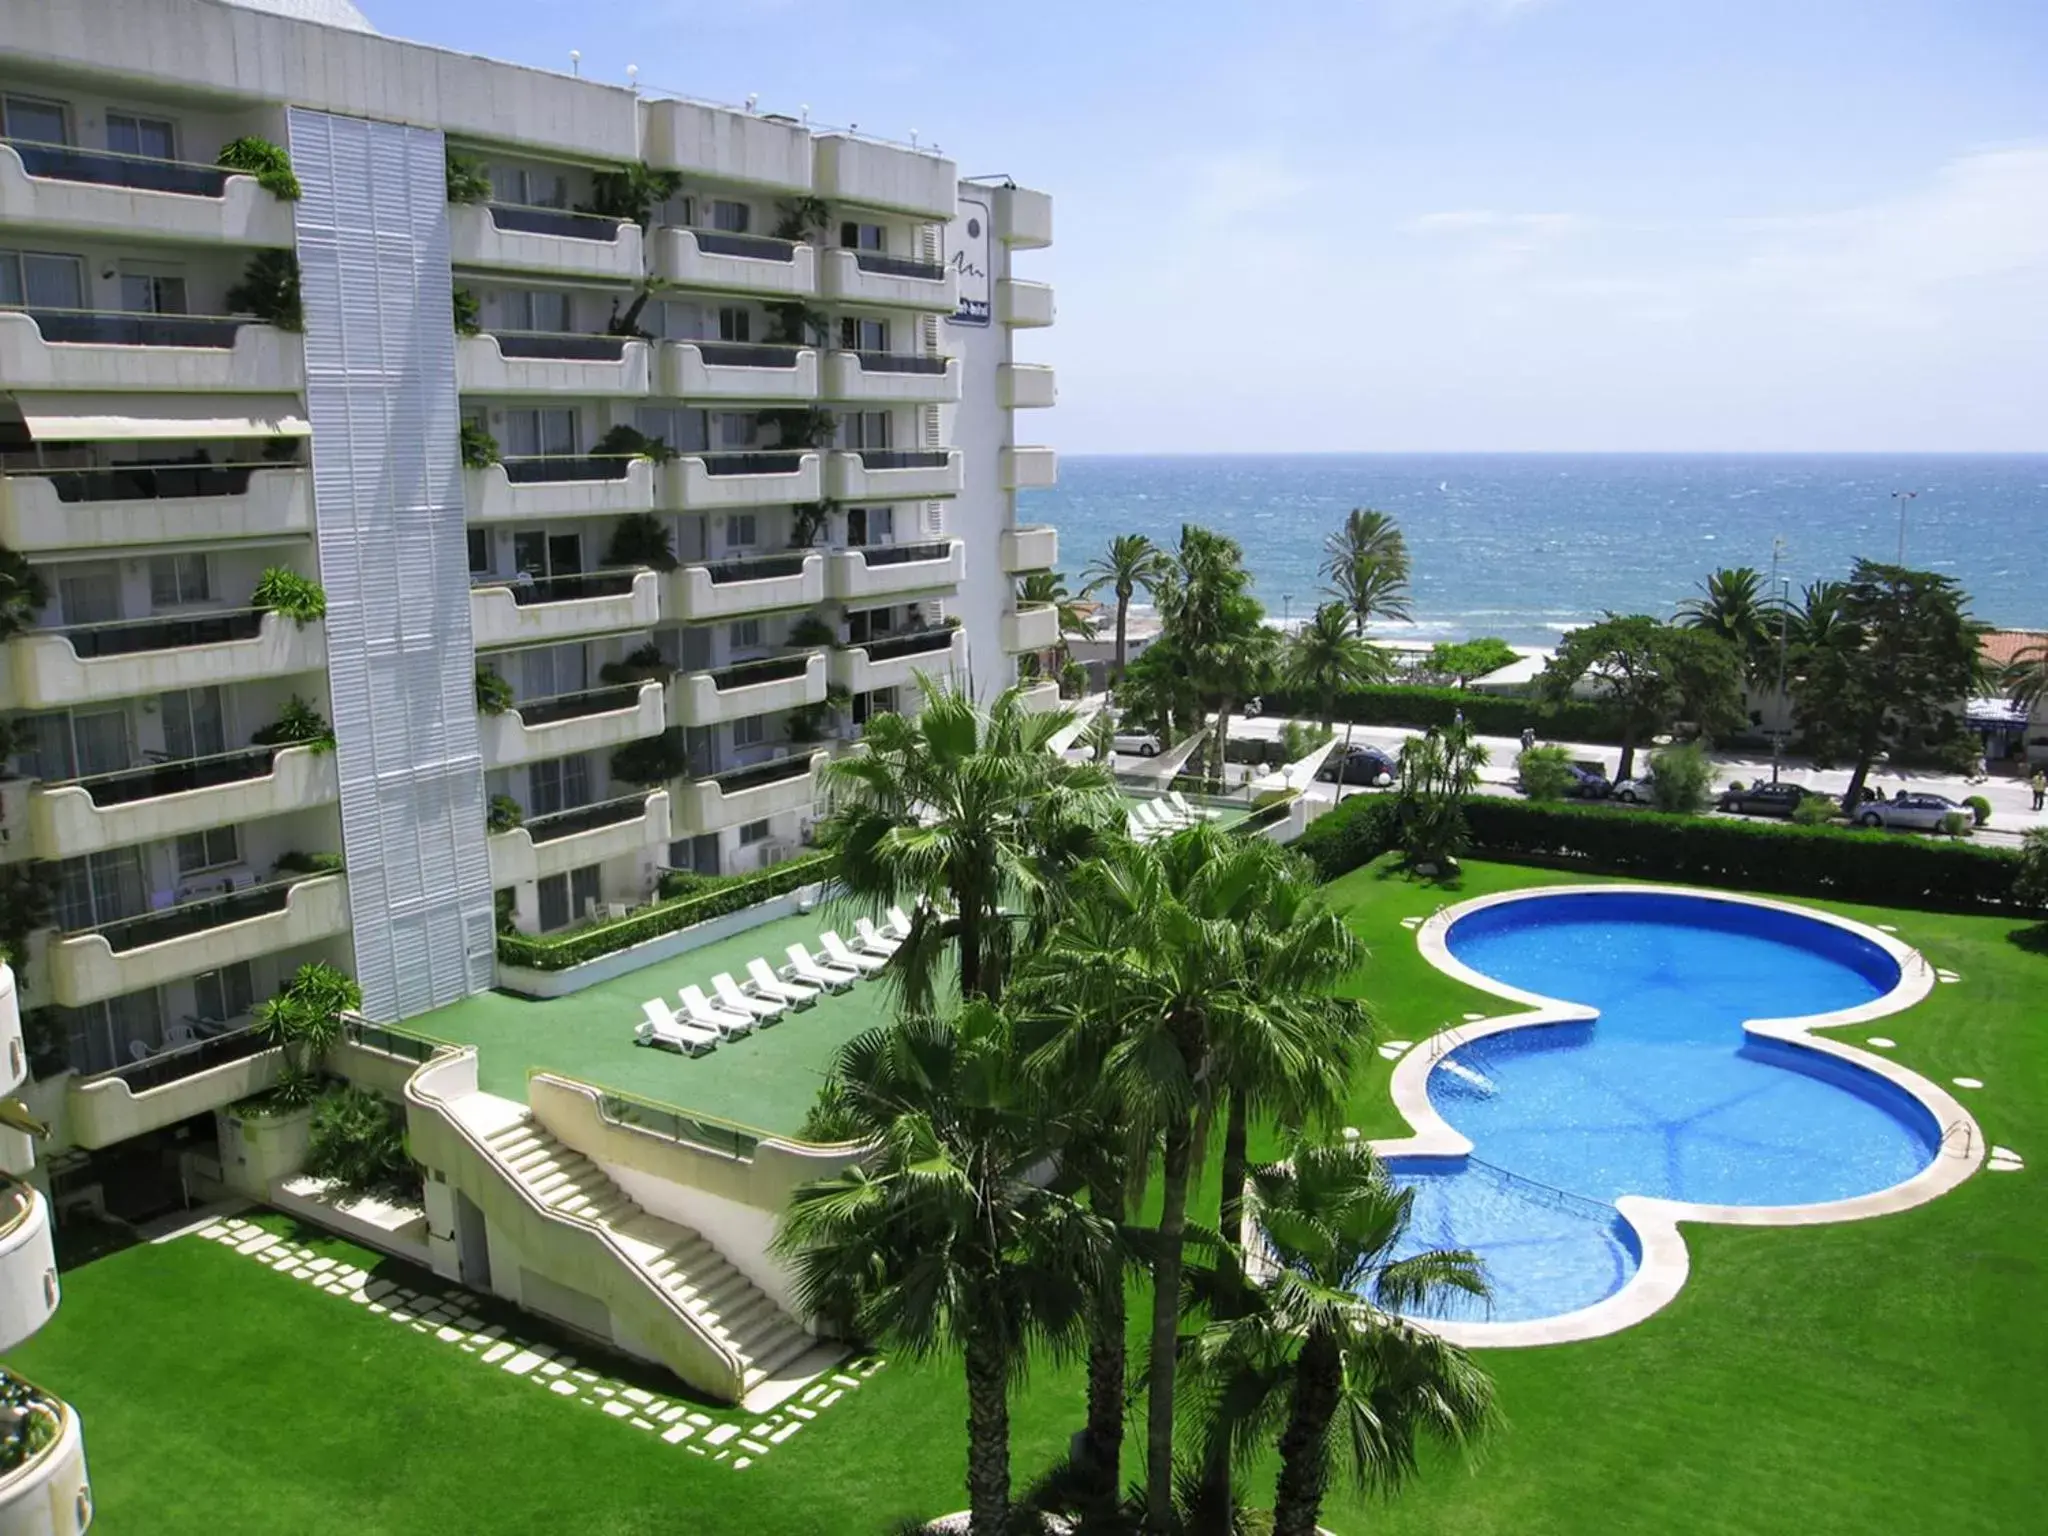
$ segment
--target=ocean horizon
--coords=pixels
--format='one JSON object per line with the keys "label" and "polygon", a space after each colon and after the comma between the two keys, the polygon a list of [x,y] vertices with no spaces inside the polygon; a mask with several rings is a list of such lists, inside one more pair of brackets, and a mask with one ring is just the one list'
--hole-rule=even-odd
{"label": "ocean horizon", "polygon": [[1424,641],[1497,635],[1513,644],[1544,645],[1607,611],[1670,614],[1715,569],[1749,564],[1769,578],[1774,539],[1784,540],[1780,571],[1794,597],[1809,580],[1845,575],[1857,555],[1889,561],[1897,554],[1900,499],[1906,490],[1906,564],[1952,576],[1968,592],[1976,618],[2004,628],[2048,627],[2048,454],[1684,454],[1523,453],[1062,455],[1056,489],[1020,494],[1019,519],[1059,528],[1061,567],[1073,584],[1116,534],[1139,531],[1170,547],[1183,523],[1200,523],[1239,540],[1258,596],[1275,619],[1298,621],[1327,599],[1316,571],[1323,540],[1355,505],[1388,511],[1402,527],[1412,557],[1412,623],[1375,626],[1384,639]]}

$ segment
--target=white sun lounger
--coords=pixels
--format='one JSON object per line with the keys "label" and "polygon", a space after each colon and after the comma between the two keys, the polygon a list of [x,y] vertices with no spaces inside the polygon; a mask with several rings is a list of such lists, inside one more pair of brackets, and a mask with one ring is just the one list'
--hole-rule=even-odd
{"label": "white sun lounger", "polygon": [[685,1021],[714,1029],[727,1039],[736,1039],[751,1033],[756,1022],[752,1015],[744,1012],[735,1013],[712,1003],[698,986],[692,985],[680,989],[681,1015]]}
{"label": "white sun lounger", "polygon": [[861,952],[886,958],[895,953],[900,946],[900,941],[879,930],[869,918],[861,917],[856,920],[856,945]]}
{"label": "white sun lounger", "polygon": [[780,1000],[746,996],[730,973],[720,973],[713,978],[712,987],[716,1003],[729,1011],[745,1013],[754,1017],[761,1026],[775,1022],[788,1006]]}
{"label": "white sun lounger", "polygon": [[882,928],[883,932],[892,938],[901,941],[909,936],[912,924],[908,915],[898,906],[892,906],[888,909]]}
{"label": "white sun lounger", "polygon": [[742,984],[742,989],[755,996],[783,1002],[794,1008],[801,1008],[815,1002],[822,988],[799,982],[779,980],[764,957],[756,957],[748,963],[748,981]]}
{"label": "white sun lounger", "polygon": [[1185,818],[1192,822],[1198,820],[1211,820],[1220,818],[1222,814],[1220,810],[1210,807],[1197,807],[1187,800],[1181,791],[1175,789],[1169,791],[1165,797],[1168,803]]}
{"label": "white sun lounger", "polygon": [[1154,801],[1142,801],[1134,808],[1132,815],[1139,825],[1149,831],[1155,836],[1166,836],[1179,828],[1178,818],[1168,814]]}
{"label": "white sun lounger", "polygon": [[826,961],[843,969],[857,969],[871,974],[882,969],[887,962],[884,956],[858,953],[849,947],[836,931],[828,930],[821,934],[820,941]]}
{"label": "white sun lounger", "polygon": [[636,1042],[647,1045],[666,1045],[692,1056],[704,1054],[715,1048],[720,1038],[716,1031],[682,1022],[658,998],[643,1002],[643,1020],[635,1028]]}
{"label": "white sun lounger", "polygon": [[860,977],[859,971],[821,964],[800,944],[791,944],[787,950],[790,963],[781,974],[785,977],[840,992],[851,987]]}

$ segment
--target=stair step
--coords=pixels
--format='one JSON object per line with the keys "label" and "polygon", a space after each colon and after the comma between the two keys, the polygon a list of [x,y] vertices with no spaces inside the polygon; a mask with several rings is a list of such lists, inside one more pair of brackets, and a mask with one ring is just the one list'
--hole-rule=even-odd
{"label": "stair step", "polygon": [[765,1322],[769,1315],[779,1310],[772,1298],[756,1289],[751,1296],[735,1304],[732,1310],[717,1320],[717,1326],[729,1336],[736,1340],[746,1337]]}
{"label": "stair step", "polygon": [[800,1357],[821,1342],[793,1323],[785,1321],[785,1326],[767,1340],[759,1343],[755,1350],[747,1352],[747,1364],[764,1378],[773,1374]]}

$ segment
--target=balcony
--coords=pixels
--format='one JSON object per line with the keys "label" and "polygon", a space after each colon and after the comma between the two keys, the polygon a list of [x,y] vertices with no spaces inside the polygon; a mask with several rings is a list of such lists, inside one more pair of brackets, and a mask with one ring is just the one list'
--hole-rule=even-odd
{"label": "balcony", "polygon": [[1023,525],[1002,531],[1000,538],[1001,569],[1006,575],[1054,569],[1058,562],[1058,532],[1051,525]]}
{"label": "balcony", "polygon": [[677,286],[757,295],[771,298],[808,297],[816,292],[815,250],[810,245],[761,236],[671,227],[654,232],[656,273]]}
{"label": "balcony", "polygon": [[450,254],[452,265],[638,283],[644,274],[641,229],[632,222],[564,210],[495,204],[469,204],[448,207]]}
{"label": "balcony", "polygon": [[312,528],[311,471],[300,465],[226,464],[222,465],[140,466],[9,475],[0,502],[0,543],[21,553],[310,535]]}
{"label": "balcony", "polygon": [[791,118],[757,114],[680,100],[657,100],[646,105],[644,152],[650,166],[692,172],[716,180],[766,187],[785,192],[809,193],[813,184],[811,134]]}
{"label": "balcony", "polygon": [[1000,470],[1002,489],[1009,490],[1049,489],[1057,484],[1057,454],[1050,447],[1024,446],[1003,448],[1000,453]]}
{"label": "balcony", "polygon": [[705,341],[670,341],[659,344],[659,393],[665,397],[693,401],[811,401],[818,396],[818,355],[814,348]]}
{"label": "balcony", "polygon": [[916,450],[867,450],[832,452],[827,475],[827,494],[844,502],[879,502],[959,495],[964,482],[963,456],[958,449]]}
{"label": "balcony", "polygon": [[182,316],[40,309],[31,311],[12,309],[0,313],[0,376],[10,388],[81,390],[168,390],[188,392],[296,394],[303,388],[303,352],[300,337],[241,317]]}
{"label": "balcony", "polygon": [[958,308],[958,279],[945,264],[846,248],[829,248],[821,252],[820,289],[822,296],[842,303],[951,313]]}
{"label": "balcony", "polygon": [[1014,328],[1035,328],[1051,326],[1055,323],[1055,305],[1053,287],[1044,283],[1004,278],[996,282],[996,315],[1000,324]]}
{"label": "balcony", "polygon": [[457,338],[457,386],[462,393],[612,396],[640,396],[648,394],[650,382],[649,344],[643,339],[603,335],[526,332],[500,332]]}
{"label": "balcony", "polygon": [[477,649],[536,644],[601,632],[651,628],[660,619],[660,576],[650,569],[625,569],[498,583],[471,588],[472,643]]}
{"label": "balcony", "polygon": [[131,237],[141,232],[153,239],[289,248],[294,244],[293,207],[259,187],[254,177],[224,169],[67,146],[12,141],[0,144],[0,223]]}
{"label": "balcony", "polygon": [[294,812],[336,802],[339,794],[335,754],[307,746],[265,747],[37,786],[28,801],[31,838],[38,857],[55,860],[165,838],[213,827]]}
{"label": "balcony", "polygon": [[673,717],[679,725],[704,727],[822,702],[827,690],[827,663],[821,651],[736,664],[720,670],[679,675],[672,684],[674,696]]}
{"label": "balcony", "polygon": [[954,539],[923,543],[848,549],[830,553],[827,569],[827,595],[836,602],[867,607],[896,595],[957,587],[966,575],[964,541]]}
{"label": "balcony", "polygon": [[0,1175],[0,1351],[12,1351],[39,1330],[55,1312],[59,1299],[59,1284],[52,1243],[50,1211],[47,1199],[33,1186]]}
{"label": "balcony", "polygon": [[1050,366],[1006,363],[997,366],[997,387],[999,404],[1010,409],[1050,408],[1057,403],[1056,387],[1054,370]]}
{"label": "balcony", "polygon": [[951,220],[957,208],[957,164],[935,153],[843,135],[828,135],[815,138],[812,184],[817,195],[829,201],[851,203],[915,214],[931,220]]}
{"label": "balcony", "polygon": [[698,511],[782,505],[819,500],[821,494],[819,454],[813,450],[770,450],[684,455],[662,466],[663,505],[671,510]]}
{"label": "balcony", "polygon": [[828,756],[822,752],[800,753],[698,779],[682,781],[678,786],[677,819],[674,831],[677,837],[713,833],[776,815],[809,811],[816,802],[816,778]]}
{"label": "balcony", "polygon": [[961,370],[958,358],[925,357],[883,352],[832,351],[827,355],[824,382],[824,398],[835,402],[918,403],[954,403],[961,398]]}
{"label": "balcony", "polygon": [[660,847],[670,840],[670,799],[668,791],[656,789],[529,819],[523,826],[489,836],[488,845],[492,884],[498,889]]}
{"label": "balcony", "polygon": [[504,768],[581,752],[609,749],[661,733],[667,724],[662,683],[647,681],[524,702],[501,714],[478,720],[485,768]]}
{"label": "balcony", "polygon": [[8,679],[0,675],[0,702],[23,709],[56,709],[133,696],[317,671],[326,666],[325,627],[320,620],[303,625],[275,613],[245,608],[19,633],[5,649],[12,652],[12,700],[5,700]]}
{"label": "balcony", "polygon": [[66,1125],[76,1143],[89,1149],[113,1145],[227,1105],[273,1087],[281,1072],[282,1050],[257,1028],[231,1029],[186,1046],[169,1049],[103,1073],[70,1079],[66,1089]]}
{"label": "balcony", "polygon": [[470,522],[500,522],[564,517],[613,516],[654,510],[656,467],[652,460],[634,456],[520,456],[464,472],[467,513]]}
{"label": "balcony", "polygon": [[994,187],[994,234],[1005,244],[1017,250],[1049,247],[1053,240],[1052,201],[1048,194],[1020,187]]}
{"label": "balcony", "polygon": [[665,620],[698,623],[777,609],[814,607],[824,599],[824,556],[808,550],[792,550],[784,553],[684,567],[668,576],[663,616]]}
{"label": "balcony", "polygon": [[853,694],[910,686],[921,673],[939,680],[950,674],[965,677],[967,669],[967,641],[964,631],[953,627],[940,628],[881,638],[834,649],[830,654],[830,680]]}
{"label": "balcony", "polygon": [[1046,651],[1057,645],[1060,637],[1058,608],[1052,603],[1018,604],[1004,613],[1001,619],[1001,639],[1004,652],[1010,654]]}
{"label": "balcony", "polygon": [[329,874],[248,887],[231,893],[183,903],[90,929],[53,936],[47,947],[45,962],[55,1001],[74,1008],[280,951],[344,935],[350,924],[345,875]]}
{"label": "balcony", "polygon": [[1050,679],[1020,689],[1019,701],[1023,708],[1032,712],[1047,712],[1064,706],[1058,684]]}
{"label": "balcony", "polygon": [[85,1531],[92,1521],[93,1501],[88,1481],[80,1420],[73,1408],[9,1371],[3,1375],[18,1387],[27,1389],[34,1411],[56,1426],[54,1437],[40,1449],[29,1454],[20,1465],[0,1476],[0,1530],[11,1536],[74,1536]]}

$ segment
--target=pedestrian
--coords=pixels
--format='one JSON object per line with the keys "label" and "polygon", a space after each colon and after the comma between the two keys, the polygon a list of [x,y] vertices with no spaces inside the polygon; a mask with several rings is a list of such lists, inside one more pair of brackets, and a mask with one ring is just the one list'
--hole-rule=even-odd
{"label": "pedestrian", "polygon": [[1988,780],[1989,774],[1986,756],[1981,752],[1976,756],[1974,772],[1970,782],[1975,783],[1982,783]]}
{"label": "pedestrian", "polygon": [[2044,809],[2044,802],[2048,802],[2048,772],[2038,768],[2032,776],[2030,782],[2033,810],[2038,812]]}
{"label": "pedestrian", "polygon": [[1522,750],[1526,752],[1534,748],[1536,740],[1536,734],[1533,728],[1525,726],[1520,737]]}

